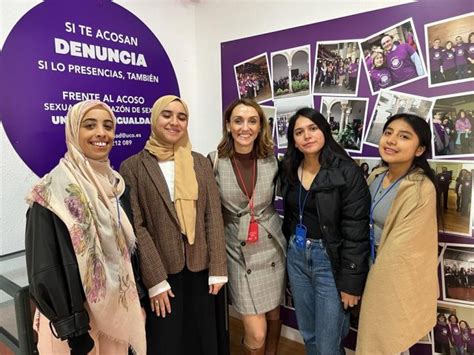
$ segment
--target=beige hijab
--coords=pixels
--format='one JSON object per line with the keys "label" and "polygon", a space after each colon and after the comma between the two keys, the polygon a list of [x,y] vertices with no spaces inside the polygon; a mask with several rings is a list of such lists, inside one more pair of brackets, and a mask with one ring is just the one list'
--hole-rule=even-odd
{"label": "beige hijab", "polygon": [[130,345],[137,354],[146,354],[145,328],[129,255],[135,247],[135,237],[131,223],[117,201],[124,191],[125,185],[120,175],[111,169],[109,161],[94,161],[87,158],[82,151],[79,144],[79,134],[82,121],[90,109],[101,108],[108,112],[114,123],[114,129],[116,122],[115,117],[109,106],[99,101],[90,100],[75,104],[68,113],[66,123],[66,136],[67,152],[55,168],[35,185],[27,197],[27,201],[30,205],[36,202],[50,210],[64,222],[69,231],[78,264],[92,327],[101,333],[119,342]]}
{"label": "beige hijab", "polygon": [[159,138],[156,131],[157,127],[157,121],[162,111],[173,101],[179,101],[183,106],[189,118],[187,105],[183,100],[176,96],[172,95],[168,95],[162,97],[155,102],[152,108],[151,119],[152,132],[144,148],[161,161],[175,160],[175,182],[174,186],[175,206],[181,229],[181,233],[186,235],[189,244],[193,245],[195,238],[196,212],[196,203],[198,196],[198,185],[194,168],[193,157],[191,153],[191,145],[187,131],[179,141],[173,145],[166,142]]}

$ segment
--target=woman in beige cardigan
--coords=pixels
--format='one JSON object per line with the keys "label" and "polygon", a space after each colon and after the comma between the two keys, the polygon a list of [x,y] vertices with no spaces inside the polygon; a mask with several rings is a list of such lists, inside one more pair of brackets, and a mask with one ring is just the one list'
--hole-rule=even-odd
{"label": "woman in beige cardigan", "polygon": [[375,170],[369,178],[370,189],[372,197],[371,216],[371,240],[373,265],[369,273],[362,301],[356,354],[398,354],[406,350],[429,332],[436,323],[436,305],[438,294],[437,265],[437,211],[438,201],[434,175],[426,159],[431,150],[431,133],[428,123],[421,118],[410,114],[398,114],[389,118],[384,126],[382,136],[379,143],[379,152],[384,162],[385,167]]}

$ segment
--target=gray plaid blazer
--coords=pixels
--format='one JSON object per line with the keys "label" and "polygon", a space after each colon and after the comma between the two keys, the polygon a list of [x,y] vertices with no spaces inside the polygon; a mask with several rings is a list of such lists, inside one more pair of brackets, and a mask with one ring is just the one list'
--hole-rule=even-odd
{"label": "gray plaid blazer", "polygon": [[278,170],[278,165],[276,159],[273,155],[264,159],[257,159],[257,179],[254,191],[254,202],[255,216],[258,221],[259,231],[259,239],[257,243],[253,244],[246,243],[250,221],[250,213],[248,199],[240,188],[229,158],[215,159],[215,153],[211,153],[210,158],[214,163],[214,171],[221,196],[224,220],[228,262],[229,281],[228,285],[233,306],[240,314],[261,314],[272,310],[281,303],[285,284],[285,265],[286,243],[281,227],[283,222],[273,207],[275,180]]}
{"label": "gray plaid blazer", "polygon": [[[282,221],[276,212],[273,205],[275,180],[278,172],[278,164],[275,157],[272,155],[264,159],[257,159],[257,168],[258,174],[254,194],[254,203],[255,217],[258,221],[259,225],[259,235],[269,234],[276,238],[282,249],[286,252],[286,242],[281,230]],[[226,234],[236,235],[240,241],[245,241],[247,237],[250,220],[250,212],[248,201],[244,195],[238,184],[237,179],[233,170],[230,159],[226,158],[221,158],[216,161],[216,165],[214,171],[219,189],[221,193],[224,219],[227,221],[234,219],[238,220],[238,226],[237,230],[229,231],[227,229],[230,224],[226,223]],[[215,161],[215,157],[216,151],[210,154],[211,161]]]}

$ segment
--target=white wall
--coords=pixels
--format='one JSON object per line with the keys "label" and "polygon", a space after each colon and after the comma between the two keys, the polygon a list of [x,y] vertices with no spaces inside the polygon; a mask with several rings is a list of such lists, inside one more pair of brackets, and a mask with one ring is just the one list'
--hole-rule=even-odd
{"label": "white wall", "polygon": [[[3,125],[0,121],[0,229],[0,255],[7,254],[18,250],[23,249],[23,236],[24,230],[26,205],[23,198],[25,194],[27,186],[31,185],[36,178],[35,174],[24,164],[14,150],[5,134]],[[21,16],[41,1],[26,1],[28,0],[8,1],[0,0],[0,46],[3,47],[3,44],[9,32]]]}
{"label": "white wall", "polygon": [[[194,149],[204,154],[215,149],[221,134],[221,104],[220,43],[226,41],[312,23],[395,5],[412,2],[408,0],[368,0],[364,1],[342,0],[314,0],[310,1],[284,0],[275,1],[265,0],[243,1],[218,0],[212,1],[200,0],[118,0],[116,2],[136,15],[153,31],[164,47],[170,58],[176,72],[182,97],[188,102],[191,111],[190,134]],[[28,188],[37,178],[18,156],[11,145],[0,122],[0,256],[23,249],[23,241],[26,205],[23,198]],[[9,32],[22,15],[41,1],[25,0],[0,0],[0,47],[2,46]]]}

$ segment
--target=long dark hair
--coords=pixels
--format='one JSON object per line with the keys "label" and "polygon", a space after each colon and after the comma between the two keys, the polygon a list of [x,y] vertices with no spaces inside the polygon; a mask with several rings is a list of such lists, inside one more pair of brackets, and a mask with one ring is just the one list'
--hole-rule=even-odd
{"label": "long dark hair", "polygon": [[[411,169],[412,170],[416,167],[422,169],[424,174],[430,179],[434,186],[436,191],[436,207],[438,219],[438,226],[442,225],[441,200],[440,192],[437,184],[435,172],[430,166],[427,159],[432,156],[431,145],[431,141],[432,133],[429,124],[422,118],[416,115],[407,113],[401,113],[389,117],[383,127],[383,131],[385,131],[391,122],[400,119],[410,125],[419,139],[420,146],[425,148],[424,152],[419,156],[415,156]],[[383,161],[384,166],[388,164]]]}
{"label": "long dark hair", "polygon": [[464,323],[466,327],[466,330],[470,330],[471,329],[468,322],[464,320],[460,320],[459,322],[459,326],[461,329],[461,323]]}
{"label": "long dark hair", "polygon": [[437,317],[437,321],[439,321],[440,316],[441,317],[445,320],[443,321],[447,323],[448,321],[445,315],[446,314],[440,313],[438,313]]}
{"label": "long dark hair", "polygon": [[288,147],[283,160],[283,167],[287,177],[292,184],[296,184],[298,181],[297,171],[300,164],[304,158],[304,155],[295,146],[294,134],[295,124],[298,118],[301,116],[308,118],[321,130],[324,136],[325,143],[319,155],[319,160],[321,167],[325,168],[329,167],[335,156],[345,160],[352,160],[345,151],[334,139],[328,122],[321,113],[309,107],[305,107],[298,110],[290,119],[287,132]]}
{"label": "long dark hair", "polygon": [[[464,109],[460,109],[458,112],[457,117],[457,119],[464,119],[464,120],[468,119],[468,117]],[[464,117],[460,114],[463,113],[464,113]]]}
{"label": "long dark hair", "polygon": [[448,317],[448,320],[450,324],[451,322],[451,318],[454,317],[456,321],[456,325],[457,323],[458,325],[459,321],[458,317],[454,314],[450,314]]}

